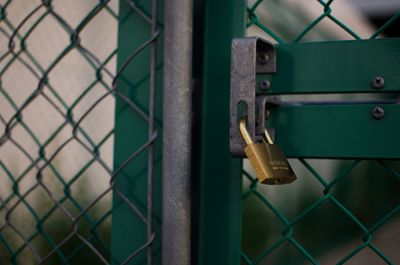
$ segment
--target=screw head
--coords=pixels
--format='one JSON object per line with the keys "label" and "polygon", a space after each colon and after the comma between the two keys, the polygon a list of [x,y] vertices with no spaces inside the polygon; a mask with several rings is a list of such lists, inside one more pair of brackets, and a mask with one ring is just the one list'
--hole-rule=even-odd
{"label": "screw head", "polygon": [[384,116],[384,109],[381,107],[374,107],[371,113],[373,118],[379,120],[377,119],[382,119]]}
{"label": "screw head", "polygon": [[264,65],[268,63],[269,59],[270,59],[268,54],[266,53],[258,53],[257,56],[257,62],[262,65]]}
{"label": "screw head", "polygon": [[380,89],[384,87],[385,83],[384,79],[382,77],[378,76],[374,77],[373,76],[372,83],[372,87],[376,89]]}
{"label": "screw head", "polygon": [[264,91],[267,91],[271,86],[270,81],[268,80],[262,80],[259,84],[259,88]]}

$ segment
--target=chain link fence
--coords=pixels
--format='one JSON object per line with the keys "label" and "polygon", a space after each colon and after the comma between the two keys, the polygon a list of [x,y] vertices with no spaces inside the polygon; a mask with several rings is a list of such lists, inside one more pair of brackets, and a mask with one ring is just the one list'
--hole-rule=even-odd
{"label": "chain link fence", "polygon": [[[154,216],[153,185],[154,166],[159,159],[155,154],[154,144],[157,139],[160,122],[156,117],[154,108],[159,97],[156,91],[156,72],[162,67],[155,50],[163,25],[157,21],[157,1],[133,1],[99,0],[77,1],[45,0],[41,1],[1,0],[0,6],[0,264],[127,264],[135,262],[151,264],[159,231],[154,229],[154,223],[161,224],[160,217]],[[244,172],[242,264],[356,264],[391,264],[400,263],[397,253],[400,204],[399,186],[400,166],[394,161],[339,161],[292,159],[291,163],[299,178],[295,183],[277,188],[259,185],[247,165]],[[249,1],[247,24],[249,35],[257,34],[276,43],[322,40],[378,38],[400,18],[399,12],[377,29],[366,22],[364,17],[348,6],[341,5],[339,0],[319,1],[265,1]],[[129,112],[147,137],[116,164],[114,158],[115,115]],[[129,211],[128,223],[134,218],[146,235],[137,245],[126,242],[122,254],[116,255],[113,250],[120,247],[111,245],[111,231],[116,202]],[[131,194],[127,194],[124,185],[132,187],[138,184],[134,180],[115,184],[120,179],[130,174],[124,171],[138,161],[145,161],[145,183],[142,189],[151,195],[142,200],[133,200]],[[132,22],[132,16],[144,23],[146,32],[131,25],[129,34],[145,35],[144,41],[121,53],[117,27]],[[132,65],[139,56],[146,59],[149,65],[134,84],[124,71]],[[147,92],[137,97],[139,83]],[[127,91],[121,92],[116,86],[122,82]],[[366,23],[352,24],[352,20]],[[120,106],[115,114],[115,103]]]}
{"label": "chain link fence", "polygon": [[[147,252],[147,262],[151,265],[152,247],[156,235],[152,227],[153,199],[150,192],[153,188],[154,142],[158,139],[155,124],[154,106],[155,98],[156,48],[160,24],[156,21],[157,1],[142,4],[131,1],[102,0],[78,1],[44,0],[36,1],[2,0],[0,4],[0,219],[0,264],[127,264],[143,258],[143,253]],[[115,102],[120,102],[124,109],[144,122],[147,139],[123,161],[113,166]],[[111,247],[111,219],[114,214],[113,201],[124,204],[133,217],[140,221],[146,231],[146,238],[126,255],[115,257]],[[116,187],[115,183],[118,178],[124,177],[124,169],[134,163],[140,154],[145,154],[147,183],[142,189],[149,190],[150,196],[140,204],[131,200],[125,192]],[[130,83],[128,74],[124,75],[124,70],[145,52],[149,66],[143,83],[149,96],[139,103],[117,89],[117,83],[121,81],[134,93],[137,85]],[[145,25],[136,32],[132,26],[131,36],[143,34],[143,30],[150,32],[146,40],[117,58],[118,26],[127,22],[133,15]],[[125,16],[120,15],[119,4]]]}
{"label": "chain link fence", "polygon": [[[291,159],[290,161],[298,177],[297,181],[290,185],[269,187],[258,183],[249,166],[245,162],[242,200],[244,207],[241,264],[400,264],[398,252],[400,223],[399,215],[400,207],[399,187],[400,167],[395,161],[386,161]],[[347,39],[373,39],[384,37],[385,30],[391,27],[400,19],[399,11],[378,29],[374,28],[355,8],[343,1],[249,1],[247,9],[247,21],[248,35],[259,35],[275,43],[296,43],[300,42]]]}

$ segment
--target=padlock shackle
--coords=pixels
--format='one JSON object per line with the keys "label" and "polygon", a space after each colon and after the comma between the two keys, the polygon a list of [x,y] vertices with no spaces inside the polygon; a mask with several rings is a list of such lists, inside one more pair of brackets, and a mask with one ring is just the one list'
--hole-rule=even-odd
{"label": "padlock shackle", "polygon": [[264,132],[265,130],[265,136],[267,140],[267,141],[269,144],[273,144],[272,138],[271,138],[270,134],[269,134],[267,129],[265,127]]}
{"label": "padlock shackle", "polygon": [[247,117],[245,116],[240,119],[239,125],[239,129],[242,136],[247,146],[254,143],[247,129],[246,125],[246,121]]}
{"label": "padlock shackle", "polygon": [[[247,117],[245,116],[241,118],[239,124],[239,129],[242,136],[246,144],[247,145],[252,144],[254,143],[247,129],[246,125],[246,121]],[[273,144],[273,141],[267,129],[265,128],[264,130],[266,139],[268,144]]]}

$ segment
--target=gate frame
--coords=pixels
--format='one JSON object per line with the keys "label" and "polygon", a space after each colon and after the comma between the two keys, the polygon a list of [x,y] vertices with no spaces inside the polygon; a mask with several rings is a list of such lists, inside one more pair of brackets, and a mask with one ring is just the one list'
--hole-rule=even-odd
{"label": "gate frame", "polygon": [[[229,146],[229,116],[231,40],[236,37],[242,37],[245,33],[245,23],[246,1],[229,1],[200,0],[195,1],[194,18],[199,20],[194,20],[194,38],[200,39],[200,48],[196,48],[196,42],[194,42],[194,62],[201,62],[200,68],[194,64],[194,75],[200,78],[194,82],[199,85],[196,92],[201,101],[195,108],[195,119],[199,124],[194,126],[193,150],[197,150],[197,154],[193,154],[193,170],[192,175],[198,187],[198,197],[194,198],[194,208],[198,210],[195,217],[194,232],[193,236],[194,240],[193,256],[194,264],[239,264],[241,249],[241,216],[242,160],[231,157]],[[200,128],[197,136],[196,128]]]}

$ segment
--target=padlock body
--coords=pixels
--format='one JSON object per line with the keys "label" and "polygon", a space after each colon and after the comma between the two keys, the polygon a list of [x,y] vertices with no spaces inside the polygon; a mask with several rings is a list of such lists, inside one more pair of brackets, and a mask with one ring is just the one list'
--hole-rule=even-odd
{"label": "padlock body", "polygon": [[265,143],[254,143],[246,146],[245,152],[254,170],[257,177],[261,183],[266,184],[271,184],[273,185],[290,183],[297,179],[286,157],[282,151],[277,145]]}

